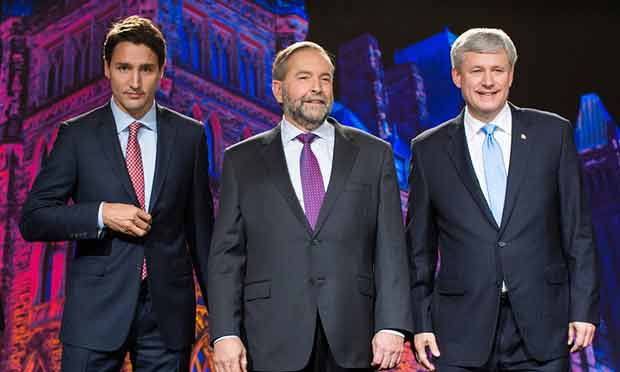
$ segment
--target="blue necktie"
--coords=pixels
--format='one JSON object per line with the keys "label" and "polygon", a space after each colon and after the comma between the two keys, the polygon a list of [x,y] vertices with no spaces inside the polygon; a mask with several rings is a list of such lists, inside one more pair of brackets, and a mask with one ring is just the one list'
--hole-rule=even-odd
{"label": "blue necktie", "polygon": [[501,225],[506,189],[507,176],[500,145],[494,137],[494,133],[497,128],[495,124],[487,124],[481,130],[487,135],[482,146],[482,153],[488,200],[489,205],[493,215],[498,225]]}

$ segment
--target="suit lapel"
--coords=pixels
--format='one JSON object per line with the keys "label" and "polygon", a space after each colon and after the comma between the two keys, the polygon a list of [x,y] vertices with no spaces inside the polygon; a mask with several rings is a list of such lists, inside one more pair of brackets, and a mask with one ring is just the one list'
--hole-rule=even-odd
{"label": "suit lapel", "polygon": [[171,120],[168,112],[158,105],[156,117],[157,123],[157,149],[155,170],[151,195],[150,200],[150,211],[153,211],[157,201],[158,197],[161,193],[168,172],[167,171],[171,156],[177,131],[177,128]]}
{"label": "suit lapel", "polygon": [[335,127],[335,140],[331,174],[329,184],[320,211],[313,235],[317,235],[324,224],[338,197],[342,192],[348,179],[357,156],[359,149],[346,134],[343,127],[334,120],[330,119],[330,123]]}
{"label": "suit lapel", "polygon": [[139,205],[136,194],[130,179],[120,145],[114,118],[109,104],[103,107],[98,128],[98,136],[101,140],[102,152],[107,159],[108,163],[122,184],[127,193],[131,198],[135,205]]}
{"label": "suit lapel", "polygon": [[305,228],[308,234],[312,236],[312,230],[296,195],[289,176],[286,160],[280,134],[281,130],[280,124],[266,133],[263,139],[264,150],[262,154],[265,165],[269,174],[269,178],[274,184],[289,206],[291,210],[296,217]]}
{"label": "suit lapel", "polygon": [[527,172],[527,166],[530,152],[530,145],[532,140],[529,135],[529,123],[523,118],[519,109],[512,105],[510,105],[512,116],[511,156],[510,154],[509,170],[507,178],[507,185],[506,196],[503,210],[500,234],[503,232],[512,213],[517,199],[519,188]]}
{"label": "suit lapel", "polygon": [[462,181],[483,213],[492,225],[497,229],[500,229],[494,218],[482,191],[473,167],[472,162],[466,140],[464,125],[464,111],[450,124],[452,127],[450,142],[447,149],[449,155]]}

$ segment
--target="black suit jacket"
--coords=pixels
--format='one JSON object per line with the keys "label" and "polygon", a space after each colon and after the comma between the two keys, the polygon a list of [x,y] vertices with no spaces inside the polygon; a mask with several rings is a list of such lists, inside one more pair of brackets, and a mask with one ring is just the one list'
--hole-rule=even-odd
{"label": "black suit jacket", "polygon": [[[501,225],[496,224],[477,180],[469,154],[463,124],[464,114],[420,135],[412,141],[412,154],[407,234],[411,255],[415,332],[436,332],[442,359],[450,363],[476,367],[485,362],[490,353],[498,314],[501,283],[505,280],[513,311],[527,349],[534,358],[541,361],[568,355],[567,329],[569,321],[599,322],[599,300],[596,252],[593,241],[590,212],[582,184],[579,162],[570,123],[556,115],[535,110],[518,108],[511,105],[512,121],[512,138],[506,197]],[[441,251],[441,262],[437,279],[435,273],[439,246]]]}
{"label": "black suit jacket", "polygon": [[210,333],[213,340],[226,335],[240,335],[247,346],[252,370],[300,370],[307,364],[312,349],[318,313],[337,364],[350,368],[368,367],[371,360],[371,339],[375,332],[382,329],[410,330],[411,315],[410,311],[408,267],[400,202],[391,149],[387,143],[355,129],[342,126],[330,118],[330,123],[335,126],[335,142],[331,177],[315,230],[311,230],[291,183],[282,146],[280,126],[229,148],[225,153],[221,189],[220,214],[216,221],[209,263],[209,287]]}
{"label": "black suit jacket", "polygon": [[61,333],[62,342],[98,350],[114,350],[121,346],[127,335],[135,312],[140,284],[140,267],[146,255],[152,304],[160,330],[168,347],[178,349],[189,346],[194,341],[195,299],[192,264],[204,294],[208,253],[212,229],[212,203],[208,177],[208,155],[203,129],[199,123],[161,106],[157,106],[157,159],[151,199],[152,230],[143,238],[137,239],[110,231],[98,238],[97,217],[101,201],[139,205],[129,177],[121,150],[111,109],[109,104],[62,124],[55,145],[45,165],[37,177],[24,205],[20,228],[25,239],[29,241],[77,240],[75,256],[67,268],[66,296]]}

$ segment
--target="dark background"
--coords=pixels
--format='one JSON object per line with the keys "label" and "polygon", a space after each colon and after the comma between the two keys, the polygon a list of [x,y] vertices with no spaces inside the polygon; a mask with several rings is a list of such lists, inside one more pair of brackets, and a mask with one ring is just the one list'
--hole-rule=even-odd
{"label": "dark background", "polygon": [[385,68],[393,65],[393,52],[443,31],[446,27],[457,36],[471,27],[494,27],[503,29],[512,39],[516,46],[519,57],[516,66],[515,78],[509,100],[518,106],[536,108],[555,112],[574,122],[577,117],[580,95],[593,92],[598,94],[614,120],[620,123],[620,96],[618,92],[620,80],[620,0],[597,0],[558,2],[544,0],[511,2],[495,1],[456,1],[452,0],[418,1],[386,0],[370,1],[313,0],[305,2],[309,18],[309,33],[307,39],[319,43],[331,53],[337,54],[339,45],[364,33],[370,33],[378,39]]}

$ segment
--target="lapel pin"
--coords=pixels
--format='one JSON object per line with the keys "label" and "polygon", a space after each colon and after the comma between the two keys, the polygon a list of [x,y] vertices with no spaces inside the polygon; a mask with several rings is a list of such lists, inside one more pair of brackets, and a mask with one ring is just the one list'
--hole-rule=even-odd
{"label": "lapel pin", "polygon": [[521,135],[521,139],[524,140],[528,139],[527,138],[527,136],[526,135],[522,133]]}

